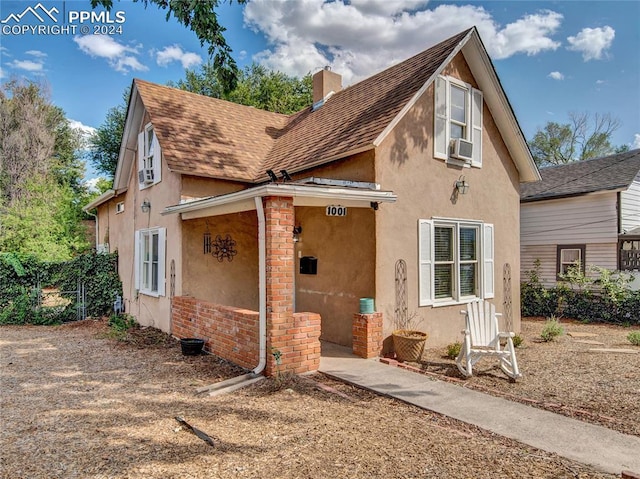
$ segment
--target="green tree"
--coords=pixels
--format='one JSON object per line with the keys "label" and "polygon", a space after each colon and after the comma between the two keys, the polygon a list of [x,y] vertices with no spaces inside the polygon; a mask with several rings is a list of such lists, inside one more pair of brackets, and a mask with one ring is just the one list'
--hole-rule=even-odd
{"label": "green tree", "polygon": [[180,89],[274,112],[288,114],[296,112],[310,105],[312,101],[312,76],[308,74],[301,78],[287,75],[281,72],[275,72],[255,63],[239,72],[237,84],[233,90],[226,92],[220,83],[215,71],[215,67],[209,62],[201,66],[199,71],[187,70],[185,77],[186,78],[170,85]]}
{"label": "green tree", "polygon": [[[237,65],[231,54],[232,50],[226,42],[223,34],[227,30],[218,21],[216,9],[222,4],[227,3],[232,4],[234,0],[134,0],[134,2],[140,1],[146,7],[150,4],[156,5],[160,9],[168,11],[166,16],[167,22],[172,14],[179,23],[189,28],[196,34],[202,45],[208,44],[208,51],[213,60],[213,65],[217,79],[227,92],[235,88],[238,70]],[[91,0],[92,9],[100,5],[109,10],[113,7],[113,0]],[[247,0],[236,0],[238,4],[244,4]]]}
{"label": "green tree", "polygon": [[536,164],[540,167],[565,164],[571,162],[600,157],[618,151],[621,147],[614,147],[611,143],[611,136],[620,126],[620,121],[608,113],[591,115],[586,113],[569,113],[570,122],[565,124],[553,122],[548,122],[543,129],[539,129],[529,143],[531,152]]}
{"label": "green tree", "polygon": [[122,103],[108,110],[105,120],[96,130],[89,140],[89,160],[99,172],[105,174],[110,180],[114,176],[118,160],[124,129],[131,87],[127,87],[122,96],[123,100]]}
{"label": "green tree", "polygon": [[83,217],[81,207],[84,203],[86,192],[82,184],[83,166],[79,158],[80,137],[77,131],[71,128],[63,111],[50,103],[43,91],[43,87],[35,83],[22,83],[11,81],[3,85],[0,94],[0,212],[0,251],[31,253],[42,259],[50,260],[67,259],[87,246],[81,221]]}

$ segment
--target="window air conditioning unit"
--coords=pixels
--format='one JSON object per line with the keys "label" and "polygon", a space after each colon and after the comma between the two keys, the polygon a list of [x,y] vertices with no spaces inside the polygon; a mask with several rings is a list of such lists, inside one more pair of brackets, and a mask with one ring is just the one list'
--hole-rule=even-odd
{"label": "window air conditioning unit", "polygon": [[472,161],[473,148],[473,144],[470,142],[460,138],[456,138],[451,140],[451,144],[450,153],[451,157],[462,160],[468,163]]}
{"label": "window air conditioning unit", "polygon": [[149,168],[145,168],[143,169],[138,171],[139,179],[139,183],[148,184],[150,184],[154,182],[154,173],[153,169]]}

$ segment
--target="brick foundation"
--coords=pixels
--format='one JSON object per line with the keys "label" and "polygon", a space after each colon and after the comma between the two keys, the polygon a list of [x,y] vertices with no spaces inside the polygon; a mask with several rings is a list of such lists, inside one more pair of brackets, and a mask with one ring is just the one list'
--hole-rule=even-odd
{"label": "brick foundation", "polygon": [[259,312],[229,307],[203,301],[190,297],[174,297],[172,304],[172,334],[179,338],[194,337],[205,339],[205,350],[245,368],[251,369],[257,366],[259,358]]}
{"label": "brick foundation", "polygon": [[354,314],[352,323],[353,343],[353,353],[358,356],[364,358],[371,358],[379,356],[382,350],[383,342],[383,313],[374,313],[372,314]]}

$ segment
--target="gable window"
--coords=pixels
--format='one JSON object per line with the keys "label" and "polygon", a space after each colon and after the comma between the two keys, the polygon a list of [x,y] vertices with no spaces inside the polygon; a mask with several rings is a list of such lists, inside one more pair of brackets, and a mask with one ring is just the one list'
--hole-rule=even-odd
{"label": "gable window", "polygon": [[141,293],[154,296],[164,296],[165,292],[165,252],[166,228],[156,228],[154,229],[139,230],[135,232],[135,278],[136,288]]}
{"label": "gable window", "polygon": [[434,157],[458,164],[482,167],[482,123],[483,95],[481,91],[474,88],[470,85],[452,77],[439,76],[435,81]]}
{"label": "gable window", "polygon": [[145,126],[144,130],[139,133],[138,140],[138,177],[140,190],[158,183],[161,179],[161,154],[160,147],[153,125],[150,123]]}
{"label": "gable window", "polygon": [[492,298],[494,289],[493,280],[493,225],[475,221],[445,220],[419,220],[419,238],[420,306],[459,303],[478,298]]}
{"label": "gable window", "polygon": [[586,245],[583,244],[579,245],[557,245],[557,279],[561,279],[560,276],[568,273],[571,267],[578,266],[583,274],[586,272],[584,257],[585,258]]}

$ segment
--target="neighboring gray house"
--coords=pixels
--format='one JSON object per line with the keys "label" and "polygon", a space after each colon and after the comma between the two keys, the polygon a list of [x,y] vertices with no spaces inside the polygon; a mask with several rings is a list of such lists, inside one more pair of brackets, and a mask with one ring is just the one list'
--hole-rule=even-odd
{"label": "neighboring gray house", "polygon": [[541,261],[540,278],[547,287],[555,284],[559,274],[566,271],[568,266],[578,261],[584,270],[586,265],[593,265],[612,270],[622,270],[631,271],[640,269],[640,149],[605,157],[541,169],[542,182],[521,184],[521,280],[527,280],[526,271],[531,270],[537,258]]}

